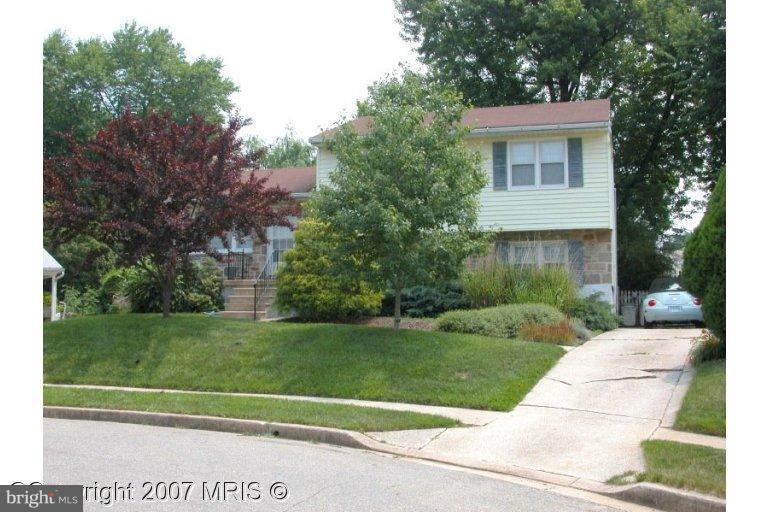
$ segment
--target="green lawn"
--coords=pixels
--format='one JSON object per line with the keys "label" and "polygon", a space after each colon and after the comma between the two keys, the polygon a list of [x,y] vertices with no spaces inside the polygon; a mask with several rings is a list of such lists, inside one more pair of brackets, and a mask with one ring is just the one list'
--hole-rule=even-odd
{"label": "green lawn", "polygon": [[637,482],[650,482],[713,495],[725,498],[726,492],[726,452],[722,450],[701,446],[670,441],[654,440],[643,441],[643,448],[646,466],[646,471],[642,473],[631,472],[611,478],[607,483],[619,485]]}
{"label": "green lawn", "polygon": [[643,480],[701,492],[718,496],[725,497],[726,457],[725,451],[712,448],[669,441],[651,440],[643,442],[643,446],[647,469],[643,476]]}
{"label": "green lawn", "polygon": [[173,413],[268,421],[329,427],[360,431],[377,431],[457,426],[457,422],[445,417],[402,411],[397,411],[340,404],[329,404],[259,397],[159,392],[139,392],[65,388],[45,387],[44,392],[44,405]]}
{"label": "green lawn", "polygon": [[355,325],[284,323],[261,323],[179,314],[165,320],[158,315],[123,314],[85,317],[44,324],[44,378],[47,383],[93,384],[216,391],[310,395],[406,402],[510,411],[565,352],[558,346],[462,334],[381,328]]}
{"label": "green lawn", "polygon": [[726,364],[724,360],[700,363],[696,367],[696,373],[685,398],[675,423],[674,429],[719,436],[726,436]]}

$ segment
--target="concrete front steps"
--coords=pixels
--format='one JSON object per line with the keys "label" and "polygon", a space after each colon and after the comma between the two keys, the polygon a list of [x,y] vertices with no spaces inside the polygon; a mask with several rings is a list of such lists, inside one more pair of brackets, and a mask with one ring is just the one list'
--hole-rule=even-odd
{"label": "concrete front steps", "polygon": [[267,318],[270,307],[274,301],[276,293],[276,287],[272,285],[267,286],[262,292],[257,305],[254,307],[255,296],[254,291],[253,280],[238,279],[236,280],[225,280],[224,284],[225,302],[225,309],[220,315],[225,318],[254,319],[254,309],[256,310],[256,321]]}

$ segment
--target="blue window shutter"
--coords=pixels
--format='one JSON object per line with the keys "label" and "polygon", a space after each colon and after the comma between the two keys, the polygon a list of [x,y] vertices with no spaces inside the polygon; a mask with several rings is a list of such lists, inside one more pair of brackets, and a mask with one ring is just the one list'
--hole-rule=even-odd
{"label": "blue window shutter", "polygon": [[493,142],[493,186],[494,190],[507,190],[507,142]]}
{"label": "blue window shutter", "polygon": [[582,138],[568,138],[568,163],[569,187],[583,187],[583,167],[582,144]]}
{"label": "blue window shutter", "polygon": [[582,240],[574,239],[570,239],[568,243],[569,268],[576,281],[579,285],[583,285],[584,281],[585,260],[584,253],[584,245]]}

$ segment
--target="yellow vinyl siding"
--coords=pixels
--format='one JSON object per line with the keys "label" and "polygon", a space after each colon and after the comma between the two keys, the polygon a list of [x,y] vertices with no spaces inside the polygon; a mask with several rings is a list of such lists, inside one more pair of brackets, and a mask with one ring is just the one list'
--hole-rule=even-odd
{"label": "yellow vinyl siding", "polygon": [[[571,229],[612,229],[611,198],[612,168],[608,128],[587,130],[554,132],[524,132],[511,136],[471,136],[467,140],[468,145],[481,153],[482,167],[489,179],[480,196],[479,224],[485,228],[506,231],[560,230]],[[492,143],[498,141],[537,141],[569,138],[582,137],[583,187],[493,191],[492,186]],[[317,185],[327,184],[329,174],[337,166],[337,159],[326,149],[319,147],[317,158]]]}
{"label": "yellow vinyl siding", "polygon": [[316,185],[330,184],[328,182],[329,173],[334,170],[338,163],[337,159],[329,150],[322,147],[318,148],[317,158]]}
{"label": "yellow vinyl siding", "polygon": [[[480,200],[479,224],[486,229],[499,229],[503,231],[513,231],[611,228],[610,196],[611,178],[611,163],[608,130],[573,131],[543,134],[534,132],[523,133],[513,136],[473,137],[467,141],[469,145],[480,152],[482,159],[482,167],[488,178],[488,183],[481,193]],[[492,143],[498,141],[537,141],[563,139],[571,137],[582,137],[583,187],[567,188],[492,190]]]}

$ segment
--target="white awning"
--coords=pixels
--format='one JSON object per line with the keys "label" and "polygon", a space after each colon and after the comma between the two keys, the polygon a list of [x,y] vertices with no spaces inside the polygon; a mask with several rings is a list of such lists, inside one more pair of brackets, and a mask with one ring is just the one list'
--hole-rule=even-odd
{"label": "white awning", "polygon": [[43,278],[51,278],[61,273],[64,269],[43,247]]}

